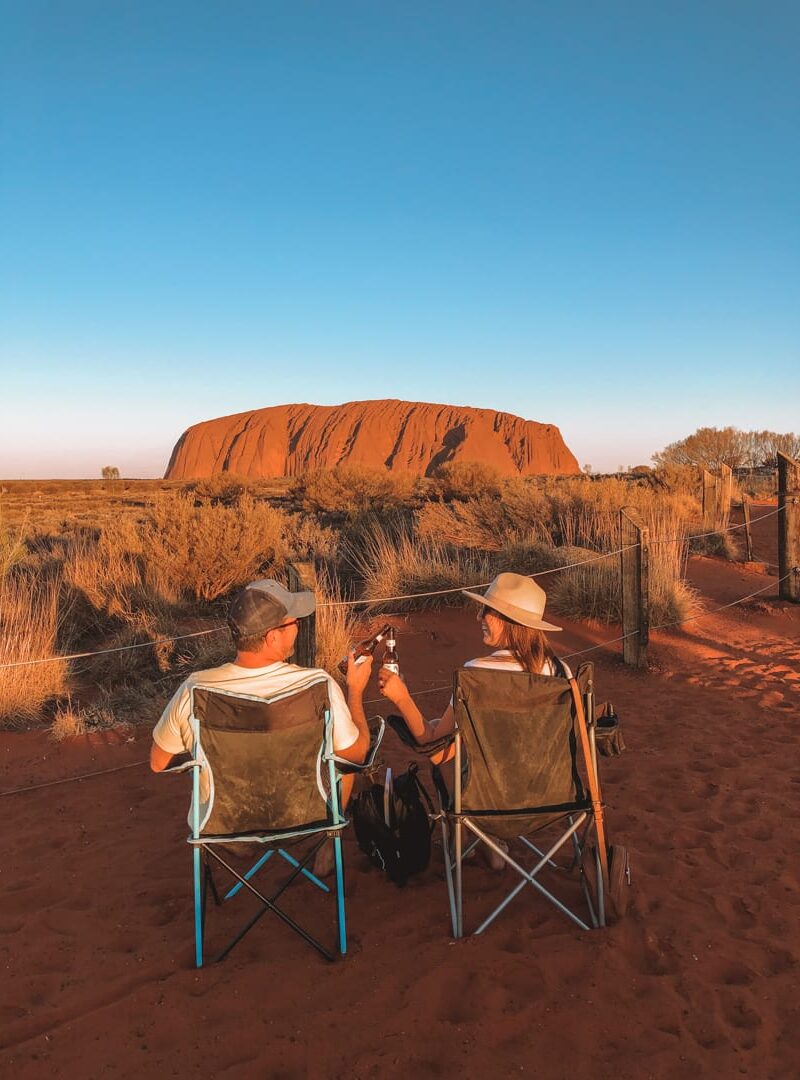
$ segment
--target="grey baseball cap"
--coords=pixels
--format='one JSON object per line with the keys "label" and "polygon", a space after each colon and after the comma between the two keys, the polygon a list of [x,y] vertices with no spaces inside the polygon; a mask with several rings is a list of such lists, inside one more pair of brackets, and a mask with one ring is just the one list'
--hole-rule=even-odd
{"label": "grey baseball cap", "polygon": [[261,579],[248,584],[232,602],[228,614],[228,623],[233,633],[238,637],[249,637],[262,634],[288,620],[306,617],[314,612],[316,604],[314,593],[310,591],[291,592],[275,580]]}

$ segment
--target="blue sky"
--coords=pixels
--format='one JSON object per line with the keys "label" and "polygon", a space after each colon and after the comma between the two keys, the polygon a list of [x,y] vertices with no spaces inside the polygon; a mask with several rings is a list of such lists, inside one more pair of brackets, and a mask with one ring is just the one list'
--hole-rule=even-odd
{"label": "blue sky", "polygon": [[0,477],[93,476],[107,463],[132,476],[160,475],[180,431],[198,420],[273,404],[397,397],[499,409],[558,426],[580,461],[601,469],[646,462],[652,452],[704,425],[800,430],[800,394],[794,390],[800,350],[800,64],[800,7],[790,2],[553,3],[537,2],[382,3],[213,1],[0,2]]}

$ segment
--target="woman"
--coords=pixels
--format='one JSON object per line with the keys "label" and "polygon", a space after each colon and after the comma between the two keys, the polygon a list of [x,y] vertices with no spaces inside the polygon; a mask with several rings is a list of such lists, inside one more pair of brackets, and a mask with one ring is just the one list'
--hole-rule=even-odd
{"label": "woman", "polygon": [[[546,601],[545,591],[530,578],[514,573],[502,573],[493,580],[483,596],[464,589],[463,593],[481,605],[477,615],[484,645],[494,650],[489,655],[468,661],[465,666],[510,671],[527,671],[534,674],[556,676],[560,667],[568,678],[571,674],[562,660],[558,662],[547,642],[544,631],[556,632],[562,629],[543,620]],[[454,729],[454,713],[451,701],[442,717],[429,722],[425,720],[401,678],[381,667],[378,676],[379,689],[398,709],[417,742],[423,744],[450,734]],[[505,861],[495,850],[488,849],[484,852],[489,867],[497,872],[505,869]],[[454,750],[450,747],[430,757],[437,764],[451,759]],[[507,842],[494,837],[495,844],[508,851]]]}
{"label": "woman", "polygon": [[[566,668],[549,647],[544,631],[556,632],[562,629],[543,620],[547,594],[533,579],[514,573],[501,573],[492,581],[484,596],[464,589],[464,594],[481,604],[478,615],[484,645],[495,650],[488,655],[468,661],[465,667],[478,667],[509,671],[524,671],[544,675],[557,675],[559,667]],[[451,701],[441,719],[426,721],[413,700],[406,685],[400,677],[381,668],[377,677],[382,694],[395,704],[417,742],[423,744],[451,733],[454,728],[454,715]]]}

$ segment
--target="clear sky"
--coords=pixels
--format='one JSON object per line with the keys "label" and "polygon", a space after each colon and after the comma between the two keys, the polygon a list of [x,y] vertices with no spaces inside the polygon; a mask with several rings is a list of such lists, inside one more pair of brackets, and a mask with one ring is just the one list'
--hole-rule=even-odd
{"label": "clear sky", "polygon": [[0,477],[97,476],[105,463],[130,476],[160,476],[180,431],[198,420],[273,404],[392,397],[494,408],[558,425],[579,460],[599,470],[647,462],[652,452],[704,425],[800,430],[800,6],[793,0],[673,0],[669,3],[478,0],[382,2],[234,0],[0,0]]}

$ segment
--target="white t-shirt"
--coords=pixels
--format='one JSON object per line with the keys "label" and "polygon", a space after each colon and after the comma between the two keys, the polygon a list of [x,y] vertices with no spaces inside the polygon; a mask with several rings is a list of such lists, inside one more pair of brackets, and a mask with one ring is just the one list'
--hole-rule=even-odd
{"label": "white t-shirt", "polygon": [[328,683],[328,693],[333,725],[333,746],[337,753],[350,747],[358,738],[359,732],[352,718],[341,688],[329,675],[320,669],[306,668],[284,662],[276,662],[261,668],[247,668],[231,662],[218,667],[193,673],[181,684],[164,710],[153,732],[153,739],[161,749],[170,754],[177,754],[192,750],[193,734],[189,721],[190,709],[190,688],[197,685],[221,687],[232,692],[267,698],[289,690],[298,690],[324,676]]}
{"label": "white t-shirt", "polygon": [[[333,727],[333,750],[338,753],[350,747],[359,737],[358,729],[352,718],[341,688],[328,674],[320,669],[311,669],[284,662],[277,661],[262,668],[247,668],[231,662],[218,667],[193,673],[181,684],[164,710],[153,732],[154,742],[166,752],[174,755],[193,750],[193,734],[190,722],[190,690],[193,685],[218,686],[233,692],[267,698],[288,690],[298,690],[324,676],[328,683],[328,695]],[[207,813],[210,791],[207,770],[203,769],[200,775],[200,793],[201,817]]]}

